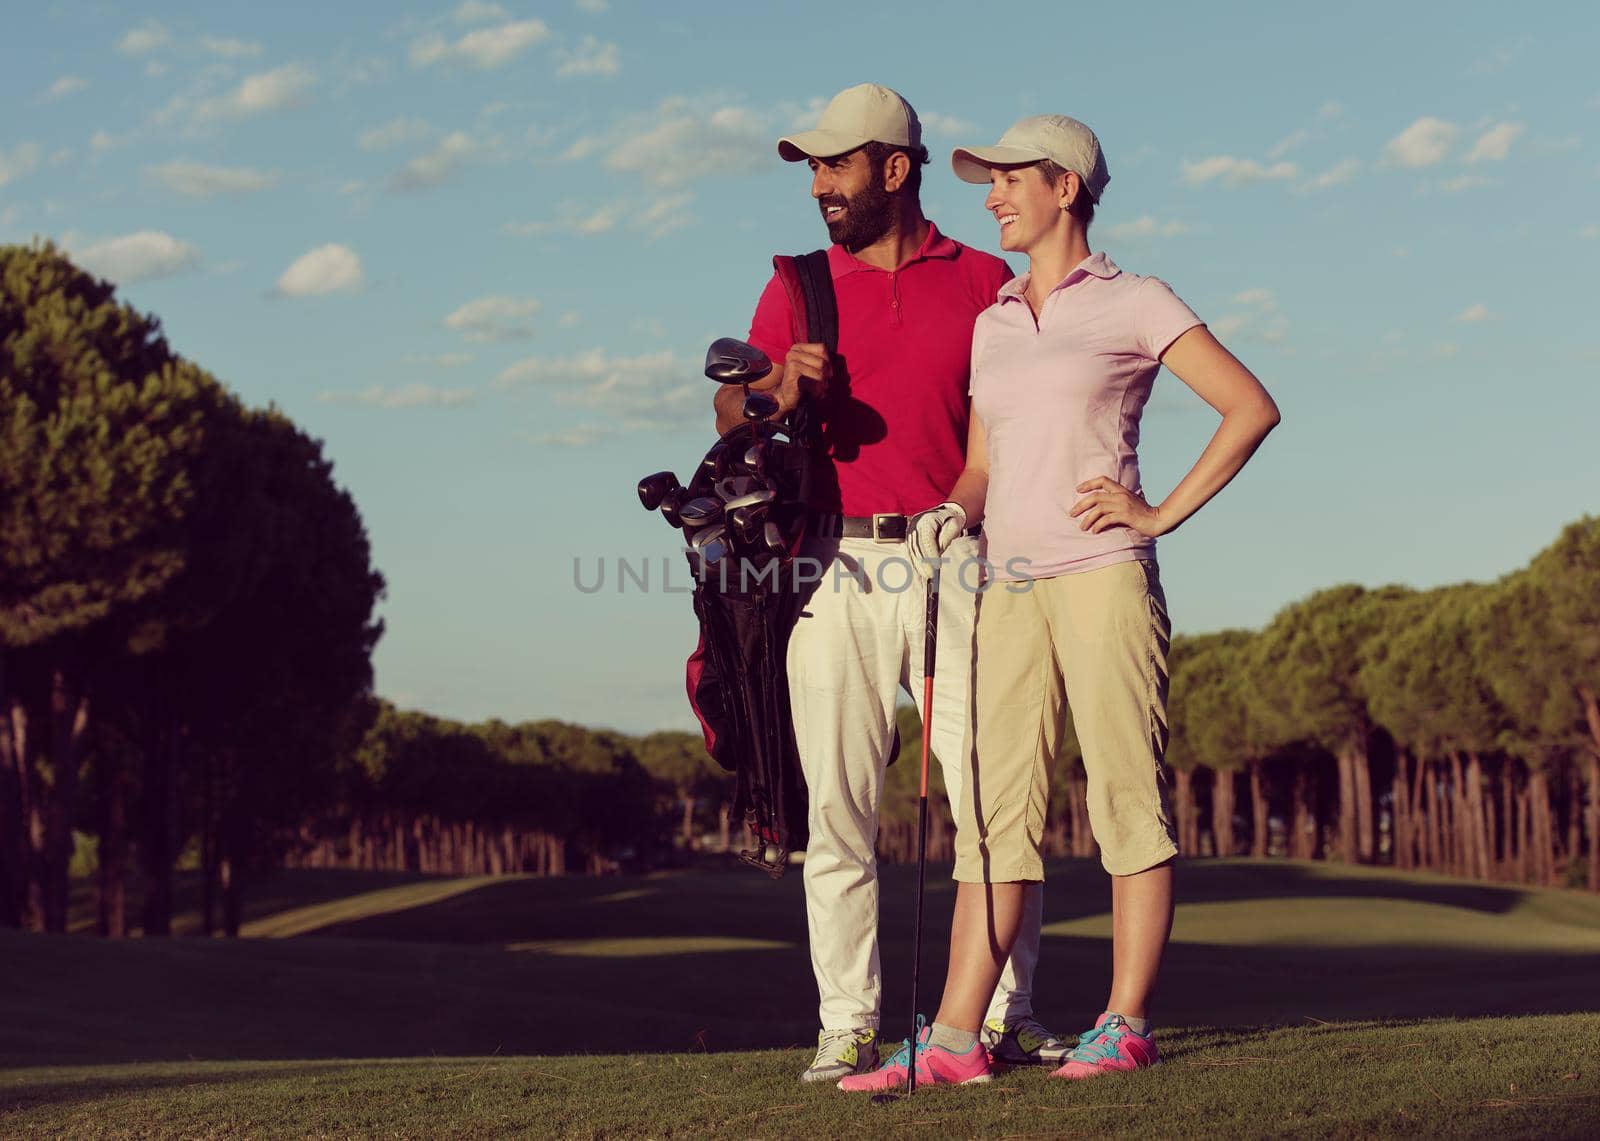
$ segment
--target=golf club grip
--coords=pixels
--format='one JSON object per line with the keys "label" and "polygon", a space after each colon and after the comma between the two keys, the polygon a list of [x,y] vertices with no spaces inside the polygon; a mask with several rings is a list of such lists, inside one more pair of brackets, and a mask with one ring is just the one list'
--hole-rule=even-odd
{"label": "golf club grip", "polygon": [[935,672],[935,667],[940,581],[940,567],[935,563],[928,581],[926,601],[924,661],[924,677],[931,680]]}

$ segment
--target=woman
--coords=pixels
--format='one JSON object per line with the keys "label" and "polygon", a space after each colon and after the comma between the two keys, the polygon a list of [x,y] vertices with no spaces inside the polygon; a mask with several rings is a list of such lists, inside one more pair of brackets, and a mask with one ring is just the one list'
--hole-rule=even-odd
{"label": "woman", "polygon": [[[957,893],[946,987],[935,1023],[920,1033],[914,1051],[919,1085],[988,1080],[991,1060],[977,1038],[983,1013],[1017,932],[1029,892],[1039,891],[1049,775],[1069,701],[1087,772],[1089,819],[1112,883],[1113,975],[1105,1010],[1053,1074],[1072,1079],[1149,1066],[1158,1060],[1148,1008],[1172,921],[1175,835],[1163,762],[1169,621],[1155,562],[1155,538],[1178,527],[1232,480],[1280,418],[1272,398],[1163,281],[1124,273],[1088,245],[1088,229],[1109,176],[1095,133],[1075,119],[1051,115],[1020,120],[993,146],[956,149],[952,161],[959,178],[991,186],[985,205],[999,223],[1002,249],[1028,255],[1029,271],[1005,285],[975,325],[972,361],[973,412],[965,470],[949,501],[913,520],[912,559],[937,558],[956,535],[983,517],[990,586],[981,599],[977,625],[975,761],[957,828]],[[1221,425],[1191,470],[1164,499],[1152,503],[1141,485],[1136,451],[1141,413],[1162,364],[1221,414]],[[905,1083],[910,1051],[903,1050],[880,1070],[840,1081],[844,1089],[886,1089]]]}

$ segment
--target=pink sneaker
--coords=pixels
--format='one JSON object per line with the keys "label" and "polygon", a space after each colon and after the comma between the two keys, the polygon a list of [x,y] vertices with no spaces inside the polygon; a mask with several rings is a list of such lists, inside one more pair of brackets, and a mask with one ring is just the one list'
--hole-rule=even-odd
{"label": "pink sneaker", "polygon": [[[989,1082],[993,1077],[988,1052],[980,1043],[966,1054],[956,1054],[942,1047],[929,1045],[932,1026],[923,1026],[915,1046],[916,1085],[919,1089],[926,1085],[951,1084],[959,1085]],[[841,1090],[875,1092],[903,1089],[908,1082],[908,1057],[911,1052],[911,1043],[906,1041],[900,1050],[881,1067],[868,1073],[845,1076],[837,1083]]]}
{"label": "pink sneaker", "polygon": [[1107,1012],[1101,1015],[1098,1025],[1080,1036],[1077,1047],[1068,1052],[1066,1063],[1052,1073],[1052,1077],[1071,1079],[1084,1079],[1111,1072],[1132,1071],[1159,1063],[1159,1053],[1153,1038],[1136,1033],[1127,1026],[1121,1016]]}

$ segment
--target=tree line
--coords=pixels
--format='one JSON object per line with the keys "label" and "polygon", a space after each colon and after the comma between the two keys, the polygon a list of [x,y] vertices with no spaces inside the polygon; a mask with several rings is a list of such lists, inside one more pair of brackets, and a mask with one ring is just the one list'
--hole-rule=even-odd
{"label": "tree line", "polygon": [[[741,821],[732,819],[733,779],[710,761],[697,734],[665,732],[636,737],[554,721],[468,724],[395,708],[372,697],[370,655],[382,629],[373,613],[384,592],[355,503],[337,484],[321,446],[274,408],[254,409],[167,345],[154,318],[135,312],[48,244],[0,248],[0,924],[65,930],[73,865],[92,869],[101,932],[170,931],[176,868],[199,872],[204,929],[237,932],[247,884],[275,866],[351,867],[442,874],[605,874],[749,846]],[[1600,519],[1583,518],[1523,568],[1497,582],[1430,589],[1333,587],[1286,607],[1264,628],[1176,638],[1171,645],[1168,743],[1173,809],[1184,854],[1323,858],[1600,890]],[[899,757],[888,773],[879,848],[886,861],[914,859],[919,729],[914,709],[901,709]],[[1046,850],[1055,855],[1093,856],[1081,755],[1069,727],[1056,770]],[[936,808],[929,841],[933,859],[950,858],[954,828]]]}

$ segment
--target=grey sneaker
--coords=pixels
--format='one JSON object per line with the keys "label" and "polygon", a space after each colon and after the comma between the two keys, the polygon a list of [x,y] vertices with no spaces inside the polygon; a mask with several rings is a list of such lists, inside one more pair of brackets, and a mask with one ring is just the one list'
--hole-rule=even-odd
{"label": "grey sneaker", "polygon": [[878,1066],[877,1030],[869,1028],[856,1028],[843,1030],[821,1031],[818,1037],[818,1048],[812,1064],[801,1076],[803,1082],[836,1082],[844,1076],[872,1071]]}
{"label": "grey sneaker", "polygon": [[1026,1065],[1057,1066],[1063,1063],[1067,1054],[1076,1044],[1063,1041],[1029,1015],[1007,1022],[996,1019],[985,1022],[982,1038],[994,1062],[1010,1065]]}

